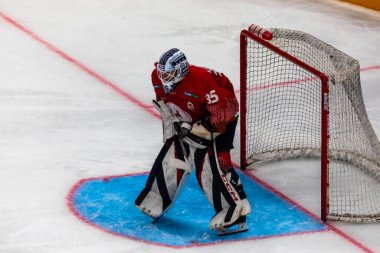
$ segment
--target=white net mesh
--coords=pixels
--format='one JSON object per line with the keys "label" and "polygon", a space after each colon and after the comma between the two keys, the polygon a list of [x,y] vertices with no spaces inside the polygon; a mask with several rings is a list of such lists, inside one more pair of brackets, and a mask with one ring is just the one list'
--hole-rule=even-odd
{"label": "white net mesh", "polygon": [[[360,83],[360,73],[359,64],[356,60],[314,37],[302,32],[279,29],[270,29],[273,35],[272,44],[329,77],[329,135],[328,154],[329,160],[328,219],[358,222],[380,220],[380,144],[368,119],[363,100]],[[318,77],[250,38],[247,38],[246,101],[247,106],[246,133],[246,156],[249,163],[273,160],[290,159],[302,157],[320,157],[321,151],[321,81]]]}

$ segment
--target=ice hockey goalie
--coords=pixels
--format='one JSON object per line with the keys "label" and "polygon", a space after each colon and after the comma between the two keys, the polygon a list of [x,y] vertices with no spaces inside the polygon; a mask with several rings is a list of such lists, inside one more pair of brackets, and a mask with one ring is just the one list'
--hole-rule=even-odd
{"label": "ice hockey goalie", "polygon": [[178,49],[174,48],[166,52],[161,56],[152,73],[152,82],[157,98],[152,102],[160,113],[163,124],[163,134],[164,144],[153,165],[145,186],[134,203],[142,212],[156,220],[160,218],[172,205],[181,191],[191,171],[195,172],[199,184],[216,213],[211,219],[209,228],[217,230],[220,235],[245,231],[249,228],[245,225],[246,217],[250,212],[250,206],[239,177],[232,165],[230,151],[233,147],[233,142],[237,121],[239,107],[232,84],[225,75],[210,69],[189,65],[184,53]]}

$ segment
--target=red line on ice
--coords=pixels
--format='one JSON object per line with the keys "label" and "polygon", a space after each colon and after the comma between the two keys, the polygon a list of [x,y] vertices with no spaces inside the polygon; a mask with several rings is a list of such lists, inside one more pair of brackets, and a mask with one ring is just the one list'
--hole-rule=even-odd
{"label": "red line on ice", "polygon": [[[89,68],[55,46],[43,39],[39,36],[2,12],[0,12],[0,17],[10,24],[26,34],[62,58],[66,60],[82,70],[100,82],[113,90],[125,98],[150,114],[155,118],[160,119],[159,114],[153,110],[152,106],[145,104],[104,77]],[[75,191],[80,185],[89,180],[90,179],[83,179],[78,182],[70,191],[67,197],[67,203],[70,210],[75,216],[84,222],[103,231],[120,236],[122,235],[109,231],[99,227],[94,224],[90,223],[78,214],[72,204],[71,200]],[[258,182],[262,184],[266,187],[271,190],[279,196],[292,203],[305,212],[315,218],[319,219],[319,218],[300,205],[272,187],[256,177],[248,173],[246,173]],[[331,230],[343,238],[356,246],[365,252],[369,253],[373,252],[360,243],[341,231],[330,224],[327,224]],[[378,66],[374,66],[363,68],[360,71],[367,71],[380,69],[380,65]],[[282,84],[274,84],[270,86],[275,87]],[[295,81],[294,84],[299,83],[303,80]],[[136,240],[135,238],[128,237],[128,238]],[[207,246],[214,243],[206,244]],[[285,83],[288,84],[293,84],[293,83]],[[238,89],[236,92],[240,92]],[[107,178],[106,176],[101,178]]]}
{"label": "red line on ice", "polygon": [[0,13],[0,17],[29,36],[43,45],[51,51],[55,53],[64,59],[70,62],[74,65],[82,70],[106,86],[110,88],[119,94],[144,110],[156,118],[160,118],[159,114],[154,110],[152,106],[143,103],[129,93],[125,91],[101,75],[92,70],[88,67],[78,61],[52,44],[43,39],[39,36],[34,33],[30,30],[20,24],[13,19],[1,12]]}
{"label": "red line on ice", "polygon": [[[305,208],[295,201],[264,181],[260,179],[254,175],[248,172],[245,172],[246,176],[247,175],[260,184],[269,190],[274,194],[278,196],[291,204],[295,206],[305,213],[314,218],[315,220],[320,221],[320,218],[316,215]],[[328,222],[324,224],[328,227],[327,231],[331,231],[335,233],[351,243],[362,250],[367,253],[374,253],[374,252],[342,231]],[[237,168],[240,167],[236,164],[233,165]]]}
{"label": "red line on ice", "polygon": [[[305,82],[312,80],[315,80],[319,77],[306,77],[302,79],[301,79],[283,82],[273,83],[275,84],[263,85],[259,85],[249,88],[248,91],[261,90],[275,88],[285,86],[291,86],[304,83]],[[380,65],[374,65],[376,66],[371,66],[363,68],[360,69],[361,72],[365,72],[373,70],[378,70],[380,69]],[[236,93],[240,93],[240,90],[235,90]]]}

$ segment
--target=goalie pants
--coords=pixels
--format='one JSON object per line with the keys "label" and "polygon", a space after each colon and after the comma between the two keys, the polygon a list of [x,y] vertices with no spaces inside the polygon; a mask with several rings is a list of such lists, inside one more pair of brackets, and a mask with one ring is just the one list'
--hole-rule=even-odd
{"label": "goalie pants", "polygon": [[[198,182],[203,191],[216,212],[216,214],[232,206],[236,206],[238,202],[246,198],[246,196],[238,175],[232,165],[225,169],[221,169],[220,167],[217,153],[228,153],[233,147],[233,141],[236,125],[236,121],[229,124],[226,132],[218,136],[214,141],[210,141],[209,145],[204,149],[195,147],[183,142],[188,157],[187,158],[195,171]],[[144,188],[135,201],[136,206],[146,214],[154,218],[158,218],[170,207],[177,197],[184,185],[189,174],[184,171],[190,165],[186,163],[180,144],[180,140],[175,136],[166,141],[154,163]]]}

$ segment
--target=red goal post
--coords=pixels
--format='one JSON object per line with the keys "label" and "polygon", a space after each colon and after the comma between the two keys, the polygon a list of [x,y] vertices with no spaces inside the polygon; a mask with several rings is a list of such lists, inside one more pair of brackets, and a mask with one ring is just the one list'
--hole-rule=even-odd
{"label": "red goal post", "polygon": [[252,24],[248,29],[241,32],[240,47],[241,116],[240,120],[241,128],[241,168],[244,169],[251,164],[268,161],[299,158],[319,158],[321,163],[321,218],[324,222],[328,219],[356,222],[380,220],[380,194],[375,192],[380,191],[380,145],[367,117],[361,93],[358,62],[342,52],[310,35],[302,32],[283,29],[264,29]]}

